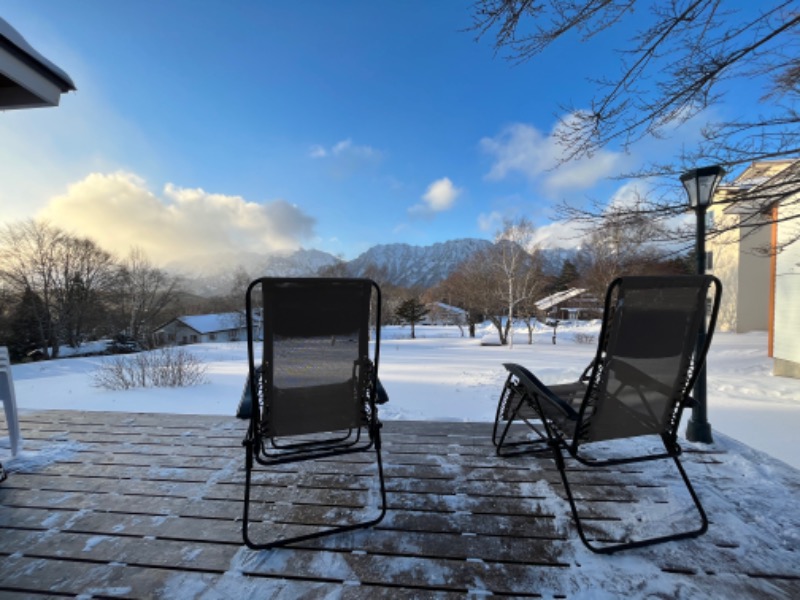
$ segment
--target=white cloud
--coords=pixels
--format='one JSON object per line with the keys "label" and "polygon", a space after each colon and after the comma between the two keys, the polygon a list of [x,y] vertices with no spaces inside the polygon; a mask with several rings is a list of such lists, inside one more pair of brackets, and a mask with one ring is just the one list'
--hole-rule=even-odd
{"label": "white cloud", "polygon": [[347,138],[336,143],[329,147],[321,145],[315,145],[310,148],[309,155],[312,159],[320,160],[325,165],[330,175],[336,179],[344,179],[364,170],[369,169],[380,163],[383,157],[380,151],[371,146],[355,144],[351,138]]}
{"label": "white cloud", "polygon": [[455,187],[449,178],[445,177],[431,183],[423,197],[423,199],[432,211],[438,212],[450,209],[461,192],[461,190]]}
{"label": "white cloud", "polygon": [[65,194],[53,198],[38,215],[69,231],[92,238],[103,248],[122,256],[133,246],[141,247],[155,263],[164,264],[203,255],[220,255],[231,252],[253,251],[261,253],[298,248],[301,240],[312,238],[315,220],[297,207],[283,200],[260,203],[248,201],[241,197],[207,193],[201,189],[193,189],[167,184],[161,195],[152,193],[141,178],[127,171],[108,174],[94,173],[71,185]]}
{"label": "white cloud", "polygon": [[374,159],[379,159],[381,155],[380,151],[368,145],[355,145],[350,137],[335,143],[330,149],[318,144],[311,147],[309,156],[313,158],[334,158],[338,157],[343,158]]}
{"label": "white cloud", "polygon": [[429,215],[445,211],[451,209],[462,190],[454,186],[452,181],[447,177],[443,177],[430,184],[422,198],[423,202],[415,205],[409,209],[409,213],[416,215]]}
{"label": "white cloud", "polygon": [[614,192],[606,207],[606,210],[630,208],[634,208],[642,197],[647,195],[650,188],[644,181],[633,181],[623,185]]}
{"label": "white cloud", "polygon": [[557,248],[570,249],[579,248],[586,237],[586,233],[579,228],[576,224],[563,221],[555,221],[548,224],[536,228],[531,241],[533,245],[548,249]]}
{"label": "white cloud", "polygon": [[478,216],[478,225],[481,231],[488,232],[494,232],[500,229],[504,219],[504,215],[498,211],[492,211],[490,214],[483,213]]}
{"label": "white cloud", "polygon": [[500,181],[515,173],[521,174],[530,180],[538,183],[549,192],[557,192],[561,190],[590,188],[600,180],[614,173],[619,167],[623,155],[606,151],[599,151],[593,157],[562,163],[564,149],[558,141],[557,130],[561,123],[547,136],[531,125],[520,123],[515,123],[503,129],[497,136],[484,138],[480,142],[481,149],[494,157],[494,161],[485,179]]}
{"label": "white cloud", "polygon": [[165,161],[158,148],[153,147],[136,124],[128,121],[115,113],[113,108],[103,102],[103,98],[91,76],[82,69],[70,67],[70,73],[81,91],[64,95],[58,107],[32,110],[5,111],[0,114],[0,221],[11,222],[28,218],[44,207],[48,199],[62,192],[66,185],[93,171],[114,171],[123,164],[136,165],[136,170],[155,172]]}

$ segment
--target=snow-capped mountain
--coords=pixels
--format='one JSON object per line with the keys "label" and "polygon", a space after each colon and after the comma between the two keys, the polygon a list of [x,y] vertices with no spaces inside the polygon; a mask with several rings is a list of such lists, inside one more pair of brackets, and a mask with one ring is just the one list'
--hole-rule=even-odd
{"label": "snow-capped mountain", "polygon": [[222,295],[230,292],[234,278],[242,271],[249,277],[274,276],[299,277],[316,275],[320,269],[339,263],[340,259],[328,253],[312,249],[302,249],[294,251],[268,254],[251,253],[233,253],[168,265],[166,270],[180,275],[189,291],[205,296]]}
{"label": "snow-capped mountain", "polygon": [[376,268],[384,272],[380,275],[387,281],[399,286],[428,288],[443,280],[460,264],[476,252],[491,247],[492,243],[487,240],[466,238],[425,246],[415,246],[400,243],[374,246],[347,264],[347,272],[353,276],[370,276],[372,269]]}
{"label": "snow-capped mountain", "polygon": [[[251,278],[263,276],[315,276],[323,268],[341,265],[340,273],[355,277],[372,277],[397,286],[427,288],[435,285],[445,279],[463,262],[476,252],[492,247],[492,242],[483,239],[465,238],[424,246],[416,246],[400,243],[374,246],[353,260],[344,262],[329,253],[313,249],[271,254],[243,253],[215,257],[211,260],[199,260],[188,263],[170,265],[168,270],[182,275],[189,291],[203,295],[222,295],[230,292],[235,278],[243,271]],[[559,249],[544,249],[545,271],[551,274],[558,274],[565,259],[574,259],[575,251]]]}

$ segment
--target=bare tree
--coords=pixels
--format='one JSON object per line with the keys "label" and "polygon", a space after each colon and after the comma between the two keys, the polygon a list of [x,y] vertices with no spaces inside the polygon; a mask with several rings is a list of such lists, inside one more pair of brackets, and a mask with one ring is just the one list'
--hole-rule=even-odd
{"label": "bare tree", "polygon": [[533,334],[542,311],[536,306],[536,302],[542,298],[548,285],[548,279],[543,273],[537,264],[535,267],[537,274],[530,294],[518,304],[516,311],[517,318],[523,321],[527,328],[529,345],[533,343]]}
{"label": "bare tree", "polygon": [[616,278],[622,275],[642,274],[654,271],[654,266],[662,260],[664,252],[651,242],[657,235],[657,227],[646,218],[632,219],[629,214],[620,219],[616,213],[606,214],[604,218],[589,235],[576,259],[581,276],[581,283],[591,294],[600,299],[604,298],[608,285]]}
{"label": "bare tree", "polygon": [[[466,310],[469,315],[490,320],[497,329],[502,343],[504,343],[506,332],[503,328],[501,316],[504,310],[501,296],[497,294],[498,281],[498,271],[492,266],[492,248],[476,252],[476,253],[459,265],[441,285],[442,289],[446,291],[449,302]],[[474,322],[470,327],[470,336],[474,337]]]}
{"label": "bare tree", "polygon": [[477,299],[479,290],[475,290],[471,275],[474,270],[471,263],[478,261],[467,260],[450,274],[447,278],[429,292],[428,299],[438,298],[443,299],[446,304],[458,307],[466,311],[464,316],[471,339],[476,336],[476,325],[484,319],[483,303]]}
{"label": "bare tree", "polygon": [[0,277],[21,295],[28,291],[40,301],[30,307],[33,312],[30,319],[36,323],[36,337],[46,357],[58,355],[58,338],[54,316],[55,311],[56,249],[64,233],[46,223],[29,220],[9,225],[0,233]]}
{"label": "bare tree", "polygon": [[544,281],[541,277],[541,264],[538,259],[538,252],[529,245],[534,229],[528,220],[520,219],[516,221],[507,221],[491,247],[476,253],[457,268],[439,288],[451,298],[450,302],[467,310],[470,315],[481,315],[490,321],[497,330],[501,345],[514,344],[510,332],[520,304],[535,294]]}
{"label": "bare tree", "polygon": [[340,278],[351,276],[350,275],[347,268],[347,263],[342,256],[337,256],[337,260],[330,264],[322,267],[318,269],[317,274],[319,277]]}
{"label": "bare tree", "polygon": [[[606,73],[594,81],[598,91],[588,107],[562,106],[566,116],[557,130],[566,161],[586,157],[610,145],[624,149],[644,137],[659,137],[703,114],[707,108],[721,106],[745,86],[763,90],[759,115],[705,122],[699,143],[686,148],[673,160],[651,164],[624,177],[657,177],[676,186],[677,174],[701,164],[723,164],[731,173],[753,162],[800,156],[800,111],[796,108],[800,91],[800,11],[797,0],[767,0],[734,9],[721,0],[477,0],[473,5],[473,29],[479,36],[493,35],[496,51],[517,62],[531,61],[545,49],[575,35],[586,44],[601,32],[619,31],[632,22],[636,34],[622,42],[618,73]],[[793,193],[800,187],[800,168],[787,173],[776,185],[760,186],[728,201],[800,203]],[[674,202],[674,187],[668,194],[650,196],[643,205],[627,208],[636,215],[652,219],[667,218],[685,210],[683,202]],[[602,218],[603,205],[585,209],[562,205],[562,216],[569,218]],[[688,230],[677,228],[672,235],[688,240]],[[800,227],[784,246],[800,239]],[[800,219],[800,210],[791,210],[788,219]]]}
{"label": "bare tree", "polygon": [[166,308],[176,299],[179,291],[178,279],[155,267],[140,248],[133,248],[123,262],[118,275],[116,294],[117,305],[124,323],[123,329],[130,338],[147,346],[153,346],[152,334],[156,326],[163,320]]}
{"label": "bare tree", "polygon": [[86,332],[100,324],[100,318],[105,309],[104,299],[112,283],[116,265],[113,257],[90,240],[72,235],[44,221],[29,220],[7,225],[0,233],[0,278],[15,291],[21,302],[26,302],[29,306],[18,308],[18,314],[25,314],[27,327],[35,327],[35,332],[27,334],[28,339],[36,339],[45,356],[58,356],[60,344],[66,343],[77,347]]}
{"label": "bare tree", "polygon": [[[534,231],[532,224],[525,217],[514,221],[506,220],[503,229],[496,237],[493,255],[493,262],[499,273],[502,287],[497,291],[502,297],[507,310],[505,336],[501,335],[501,343],[513,346],[513,323],[518,305],[530,299],[533,294],[543,288],[544,281],[541,276],[541,263],[538,264],[534,257],[539,251],[533,247],[531,242]],[[509,337],[509,329],[512,333]]]}
{"label": "bare tree", "polygon": [[111,254],[101,249],[92,240],[64,235],[56,249],[56,258],[58,266],[55,279],[54,293],[61,336],[68,345],[77,347],[88,330],[101,324],[102,315],[105,311],[104,298],[112,287],[117,266]]}

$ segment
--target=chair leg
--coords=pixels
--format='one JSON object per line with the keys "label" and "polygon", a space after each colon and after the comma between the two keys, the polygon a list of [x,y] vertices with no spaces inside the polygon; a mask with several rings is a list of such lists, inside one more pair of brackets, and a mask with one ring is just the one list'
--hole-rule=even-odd
{"label": "chair leg", "polygon": [[498,440],[497,435],[503,409],[510,395],[510,383],[513,375],[509,374],[503,387],[498,401],[492,436],[492,442],[497,447],[500,443]]}
{"label": "chair leg", "polygon": [[[251,475],[254,463],[257,459],[256,441],[246,440],[242,443],[246,446],[245,485],[243,520],[243,538],[246,545],[253,550],[265,550],[306,541],[335,534],[371,527],[380,522],[385,516],[387,509],[386,489],[381,450],[380,423],[371,428],[373,440],[370,445],[359,451],[375,449],[377,468],[380,490],[380,512],[376,517],[367,521],[331,527],[322,531],[287,538],[279,539],[266,543],[255,543],[249,535],[249,515],[251,480]],[[294,460],[298,460],[295,456]]]}
{"label": "chair leg", "polygon": [[497,433],[505,402],[509,402],[512,398],[510,383],[512,375],[509,376],[498,404],[492,439],[494,445],[499,456],[510,457],[539,453],[546,451],[547,438],[526,418],[520,419],[541,438],[536,440],[525,440],[513,442],[505,442],[511,427],[516,419],[520,410],[525,402],[526,398],[525,394],[520,394],[519,400],[508,413],[508,417],[500,435],[498,439]]}
{"label": "chair leg", "polygon": [[608,554],[623,550],[648,546],[664,542],[696,537],[706,532],[708,527],[708,520],[704,509],[681,463],[676,455],[671,456],[693,501],[701,520],[701,527],[693,530],[627,542],[600,546],[592,544],[588,539],[583,528],[582,522],[579,516],[576,502],[569,483],[566,471],[566,467],[561,445],[557,440],[551,440],[549,443],[567,495],[574,521],[580,537],[584,545],[593,552],[603,554]]}
{"label": "chair leg", "polygon": [[249,536],[249,518],[250,496],[251,478],[254,461],[253,457],[254,451],[254,440],[247,438],[243,442],[246,451],[244,503],[243,508],[242,535],[244,543],[249,547],[253,548],[254,546]]}

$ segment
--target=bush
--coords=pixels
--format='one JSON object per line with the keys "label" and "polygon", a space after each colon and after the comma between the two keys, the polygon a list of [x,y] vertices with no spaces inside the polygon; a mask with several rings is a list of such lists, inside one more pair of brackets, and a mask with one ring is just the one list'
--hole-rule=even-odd
{"label": "bush", "polygon": [[110,390],[124,390],[145,387],[184,387],[206,383],[206,366],[190,353],[182,349],[165,348],[159,350],[137,354],[133,356],[117,357],[106,361],[92,375],[92,386]]}
{"label": "bush", "polygon": [[596,340],[596,336],[592,334],[578,332],[574,334],[574,339],[576,343],[583,344],[593,344]]}

